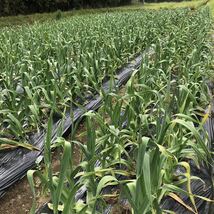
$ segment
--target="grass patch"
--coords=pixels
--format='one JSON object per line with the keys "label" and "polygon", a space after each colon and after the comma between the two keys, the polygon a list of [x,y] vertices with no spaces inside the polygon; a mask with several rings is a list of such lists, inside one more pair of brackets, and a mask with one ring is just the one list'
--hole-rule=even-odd
{"label": "grass patch", "polygon": [[174,2],[169,2],[153,3],[146,3],[145,6],[146,9],[172,9],[188,7],[192,7],[196,6],[196,7],[202,3],[203,2],[205,1],[201,0],[198,0],[196,1],[190,1]]}
{"label": "grass patch", "polygon": [[214,14],[214,1],[210,1],[208,4],[210,6],[213,16]]}

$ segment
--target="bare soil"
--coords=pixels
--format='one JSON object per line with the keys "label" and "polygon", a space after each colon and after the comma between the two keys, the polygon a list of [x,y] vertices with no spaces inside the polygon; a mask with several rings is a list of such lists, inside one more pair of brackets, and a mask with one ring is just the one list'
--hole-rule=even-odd
{"label": "bare soil", "polygon": [[9,189],[5,195],[0,200],[0,214],[25,214],[29,213],[32,203],[32,194],[26,177],[24,178],[11,187]]}

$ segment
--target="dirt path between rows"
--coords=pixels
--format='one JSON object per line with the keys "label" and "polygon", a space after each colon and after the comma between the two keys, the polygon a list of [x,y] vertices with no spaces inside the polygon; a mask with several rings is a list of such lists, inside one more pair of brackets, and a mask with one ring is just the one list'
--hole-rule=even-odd
{"label": "dirt path between rows", "polygon": [[11,187],[9,189],[5,195],[0,200],[0,214],[25,214],[29,213],[31,207],[32,199],[32,194],[27,180],[26,177],[24,178]]}

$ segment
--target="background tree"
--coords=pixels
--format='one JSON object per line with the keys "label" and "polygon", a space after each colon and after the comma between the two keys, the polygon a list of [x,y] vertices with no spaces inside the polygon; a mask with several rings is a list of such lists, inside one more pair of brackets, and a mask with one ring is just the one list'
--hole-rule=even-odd
{"label": "background tree", "polygon": [[[106,7],[111,7],[129,4],[133,1],[131,0],[0,0],[0,16],[13,15],[23,14],[27,14],[39,12],[50,12],[55,11],[59,9],[64,11],[69,10],[71,10],[75,8],[85,8]],[[160,2],[165,0],[146,0],[146,2]],[[145,0],[137,0],[139,1],[143,3],[144,3]],[[178,0],[173,0],[176,1],[180,1]]]}

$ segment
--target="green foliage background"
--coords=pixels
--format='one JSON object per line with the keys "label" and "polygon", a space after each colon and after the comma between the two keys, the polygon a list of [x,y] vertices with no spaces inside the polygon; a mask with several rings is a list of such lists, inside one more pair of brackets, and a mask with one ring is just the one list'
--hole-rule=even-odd
{"label": "green foliage background", "polygon": [[55,11],[59,9],[64,11],[76,8],[89,7],[103,7],[114,6],[118,6],[131,3],[132,0],[0,0],[0,16],[12,15],[25,14],[29,14],[39,12],[50,12]]}

